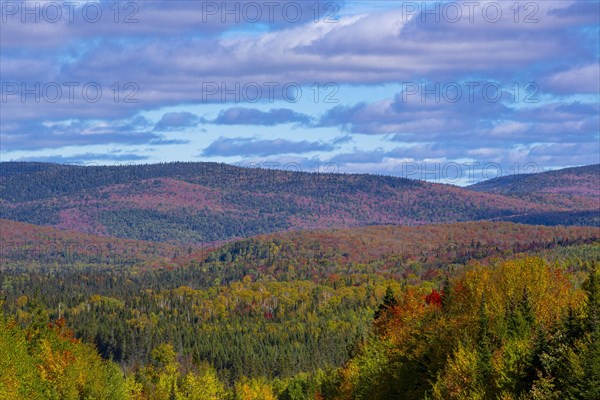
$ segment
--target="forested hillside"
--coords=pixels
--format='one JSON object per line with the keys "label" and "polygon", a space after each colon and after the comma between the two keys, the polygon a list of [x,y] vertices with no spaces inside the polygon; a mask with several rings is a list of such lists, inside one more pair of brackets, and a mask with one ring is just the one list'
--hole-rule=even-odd
{"label": "forested hillside", "polygon": [[[75,339],[94,344],[100,357],[118,363],[127,379],[111,375],[120,393],[138,398],[166,399],[174,393],[183,398],[297,399],[316,398],[343,398],[357,387],[346,374],[376,337],[380,323],[373,324],[374,315],[382,316],[381,305],[390,301],[390,290],[396,296],[410,295],[424,306],[443,291],[448,279],[462,276],[479,262],[485,266],[495,265],[501,259],[518,259],[525,254],[537,254],[563,270],[574,284],[583,280],[590,264],[600,260],[600,229],[591,227],[541,227],[500,222],[464,223],[411,227],[381,226],[308,232],[289,232],[246,239],[203,250],[164,245],[153,248],[150,243],[98,237],[3,220],[2,241],[3,254],[0,281],[6,319],[6,342],[53,322],[46,335],[72,330]],[[60,390],[72,390],[74,375],[35,378],[59,393],[58,398],[70,398]],[[28,346],[27,363],[39,365],[42,348]],[[9,390],[34,391],[18,379]],[[214,397],[193,397],[207,384]],[[124,254],[118,249],[124,243],[138,250]],[[51,345],[61,349],[61,333]],[[88,253],[102,248],[102,257]],[[37,242],[36,252],[28,247]],[[69,357],[61,362],[71,366]]]}
{"label": "forested hillside", "polygon": [[[584,168],[578,189],[587,196],[531,196],[524,198],[511,197],[510,193],[484,193],[452,186],[386,176],[296,172],[268,169],[244,168],[212,163],[180,163],[122,166],[77,166],[37,163],[0,163],[0,218],[74,230],[79,232],[133,239],[196,245],[292,229],[334,228],[384,224],[417,225],[435,223],[508,218],[516,222],[541,224],[598,225],[595,177]],[[552,181],[559,192],[572,183],[572,179]]]}
{"label": "forested hillside", "polygon": [[[0,366],[0,394],[7,399],[36,398],[76,399],[80,398],[143,399],[464,399],[468,398],[537,399],[590,399],[598,397],[600,356],[598,327],[600,246],[586,244],[539,250],[537,256],[495,257],[445,267],[443,275],[431,278],[416,272],[408,280],[389,279],[380,274],[356,273],[321,283],[284,277],[279,281],[246,277],[223,286],[216,282],[211,288],[142,289],[145,282],[156,282],[158,276],[99,274],[72,269],[51,275],[11,272],[2,274],[5,315],[0,327],[0,348],[9,355]],[[90,346],[71,336],[70,327],[83,342],[95,343],[101,356],[118,361],[122,368],[99,357]]]}
{"label": "forested hillside", "polygon": [[151,242],[85,234],[71,230],[66,230],[0,219],[0,262],[27,262],[36,261],[42,264],[57,264],[90,263],[124,267],[134,265],[165,266],[182,253],[191,250],[163,243]]}
{"label": "forested hillside", "polygon": [[600,207],[600,164],[596,164],[582,167],[568,168],[534,174],[526,174],[506,176],[485,181],[469,186],[470,189],[482,192],[500,194],[530,200],[546,202],[550,204],[559,204],[567,206],[573,204],[581,204],[586,203],[596,208]]}

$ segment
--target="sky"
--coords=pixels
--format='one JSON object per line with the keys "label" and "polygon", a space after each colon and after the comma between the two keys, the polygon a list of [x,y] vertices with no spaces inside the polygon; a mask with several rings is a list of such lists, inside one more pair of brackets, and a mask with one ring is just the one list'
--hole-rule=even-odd
{"label": "sky", "polygon": [[177,1],[0,1],[0,160],[5,161],[42,161],[91,165],[113,165],[183,161],[212,161],[244,166],[322,172],[385,174],[462,185],[500,176],[600,163],[600,1],[586,1],[291,1]]}

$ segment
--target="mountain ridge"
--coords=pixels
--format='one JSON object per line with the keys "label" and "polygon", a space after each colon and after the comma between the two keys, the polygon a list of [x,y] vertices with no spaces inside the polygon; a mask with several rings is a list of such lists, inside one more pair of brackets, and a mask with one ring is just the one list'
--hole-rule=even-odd
{"label": "mountain ridge", "polygon": [[213,163],[176,163],[123,166],[76,166],[56,163],[0,163],[0,218],[68,229],[91,234],[167,243],[199,245],[289,230],[319,229],[391,224],[416,225],[481,220],[506,220],[553,225],[600,225],[597,214],[596,166],[583,167],[574,173],[583,175],[580,187],[587,185],[583,196],[559,193],[569,182],[564,179],[552,181],[557,192],[525,196],[520,192],[494,193],[495,183],[468,188],[380,175],[316,173],[239,167]]}

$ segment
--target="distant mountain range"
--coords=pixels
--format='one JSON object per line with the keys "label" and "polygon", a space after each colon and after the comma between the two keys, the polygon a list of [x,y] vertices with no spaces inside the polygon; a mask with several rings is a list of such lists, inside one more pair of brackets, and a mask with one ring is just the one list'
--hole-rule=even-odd
{"label": "distant mountain range", "polygon": [[466,188],[386,176],[358,174],[324,174],[235,167],[230,165],[210,163],[177,163],[123,166],[78,166],[44,163],[9,162],[0,164],[0,218],[97,235],[168,243],[197,245],[214,243],[280,231],[307,229],[340,228],[375,225],[416,225],[486,220],[508,221],[548,225],[587,225],[600,226],[600,165],[596,165],[535,174],[504,177],[482,182]]}

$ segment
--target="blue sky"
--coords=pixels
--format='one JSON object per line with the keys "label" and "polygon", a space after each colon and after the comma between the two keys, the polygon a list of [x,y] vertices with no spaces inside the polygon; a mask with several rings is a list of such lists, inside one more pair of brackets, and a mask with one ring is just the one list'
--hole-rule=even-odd
{"label": "blue sky", "polygon": [[454,1],[440,2],[376,1],[116,1],[71,3],[59,1],[1,1],[0,42],[1,46],[0,153],[1,160],[33,160],[90,164],[149,163],[171,161],[211,161],[284,168],[386,174],[463,184],[517,171],[531,172],[600,162],[599,1]]}

